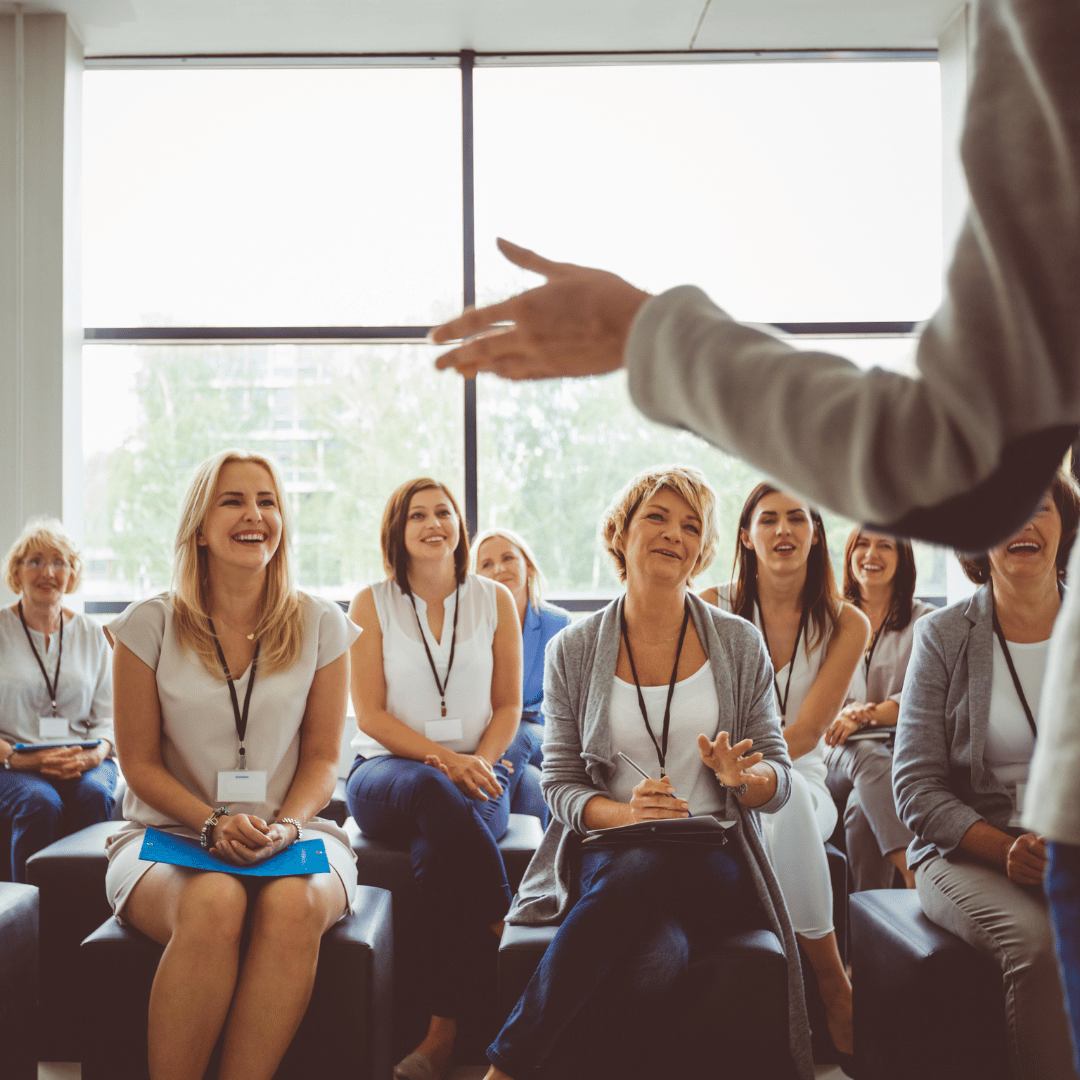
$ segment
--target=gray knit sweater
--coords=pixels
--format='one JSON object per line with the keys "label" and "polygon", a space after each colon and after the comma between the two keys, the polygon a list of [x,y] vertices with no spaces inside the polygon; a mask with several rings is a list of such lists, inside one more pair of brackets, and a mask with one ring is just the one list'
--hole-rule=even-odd
{"label": "gray knit sweater", "polygon": [[[608,717],[620,640],[619,601],[567,628],[547,648],[544,687],[545,736],[542,788],[553,818],[525,875],[506,921],[522,925],[552,925],[560,923],[569,910],[568,851],[574,835],[585,833],[584,806],[596,795],[612,796],[607,783],[615,768]],[[814,1076],[797,947],[787,910],[761,840],[757,813],[778,811],[789,799],[791,764],[776,711],[772,667],[760,633],[748,622],[723,612],[688,593],[694,623],[710,663],[721,708],[733,743],[749,737],[777,773],[775,796],[756,810],[747,810],[729,793],[723,817],[739,822],[733,831],[770,927],[782,942],[789,961],[789,995],[791,1054],[802,1078]]]}

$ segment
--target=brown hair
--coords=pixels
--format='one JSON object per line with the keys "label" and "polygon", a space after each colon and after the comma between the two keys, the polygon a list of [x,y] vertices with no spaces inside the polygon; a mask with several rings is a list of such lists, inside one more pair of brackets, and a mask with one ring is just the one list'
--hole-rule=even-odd
{"label": "brown hair", "polygon": [[[829,556],[824,525],[820,513],[808,507],[817,543],[812,546],[808,557],[802,601],[804,606],[809,606],[812,634],[808,636],[807,645],[820,640],[829,629],[836,626],[842,603]],[[734,613],[750,621],[754,622],[754,610],[758,603],[757,556],[755,549],[743,545],[741,532],[748,529],[753,512],[763,498],[773,493],[784,494],[773,485],[763,482],[755,486],[747,498],[740,515],[733,572],[736,585],[732,606]]]}
{"label": "brown hair", "polygon": [[[1057,470],[1047,493],[1051,495],[1060,516],[1062,528],[1061,537],[1056,554],[1057,576],[1059,581],[1065,578],[1068,561],[1080,522],[1080,489],[1066,466],[1062,465]],[[990,561],[988,553],[974,555],[957,553],[958,560],[967,577],[975,584],[981,585],[990,580]]]}
{"label": "brown hair", "polygon": [[626,562],[624,553],[616,545],[624,537],[634,514],[644,502],[666,487],[684,499],[701,519],[701,547],[697,561],[690,575],[690,580],[708,568],[713,559],[718,541],[718,531],[716,521],[716,494],[703,473],[695,467],[686,465],[667,465],[654,467],[636,475],[618,492],[600,520],[600,532],[605,548],[614,561],[619,582],[626,582]]}
{"label": "brown hair", "polygon": [[384,567],[388,578],[396,580],[403,593],[411,594],[407,575],[408,555],[405,547],[404,536],[411,499],[419,492],[430,489],[436,489],[443,492],[457,517],[459,526],[459,542],[454,552],[455,570],[458,583],[464,582],[467,573],[469,558],[468,531],[457,503],[452,494],[444,484],[432,478],[420,477],[406,482],[398,487],[389,498],[383,514],[380,536]]}
{"label": "brown hair", "polygon": [[[889,612],[882,626],[882,631],[903,630],[909,625],[912,615],[912,609],[916,580],[916,571],[914,554],[911,542],[904,538],[888,536],[896,546],[898,562],[892,582],[892,598]],[[863,599],[860,586],[852,571],[852,557],[859,538],[874,530],[868,530],[857,526],[848,537],[844,551],[843,597],[862,610]]]}

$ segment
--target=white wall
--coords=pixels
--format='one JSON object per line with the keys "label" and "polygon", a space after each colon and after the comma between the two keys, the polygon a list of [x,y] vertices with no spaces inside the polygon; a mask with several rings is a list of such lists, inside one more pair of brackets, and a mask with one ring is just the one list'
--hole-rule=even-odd
{"label": "white wall", "polygon": [[31,514],[60,516],[79,541],[82,533],[80,226],[80,166],[82,46],[63,15],[15,15],[0,16],[0,299],[0,554],[4,553]]}

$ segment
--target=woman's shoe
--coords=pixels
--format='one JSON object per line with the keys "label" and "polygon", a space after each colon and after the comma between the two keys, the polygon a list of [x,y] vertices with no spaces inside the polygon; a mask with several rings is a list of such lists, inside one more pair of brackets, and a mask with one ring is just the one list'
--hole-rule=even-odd
{"label": "woman's shoe", "polygon": [[419,1051],[413,1051],[395,1066],[393,1072],[394,1080],[435,1080],[435,1070],[430,1058]]}

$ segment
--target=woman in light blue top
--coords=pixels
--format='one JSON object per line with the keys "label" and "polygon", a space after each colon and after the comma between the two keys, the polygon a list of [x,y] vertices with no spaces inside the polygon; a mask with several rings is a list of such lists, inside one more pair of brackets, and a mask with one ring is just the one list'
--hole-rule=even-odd
{"label": "woman in light blue top", "polygon": [[540,768],[543,758],[543,691],[544,657],[548,644],[570,621],[570,613],[544,601],[546,582],[530,546],[521,535],[511,529],[493,528],[484,531],[475,538],[473,546],[475,572],[506,585],[514,597],[522,629],[523,647],[523,709],[518,738],[526,740],[530,748],[527,771],[518,788],[511,808],[514,812],[536,814],[546,828],[548,813],[540,791]]}

